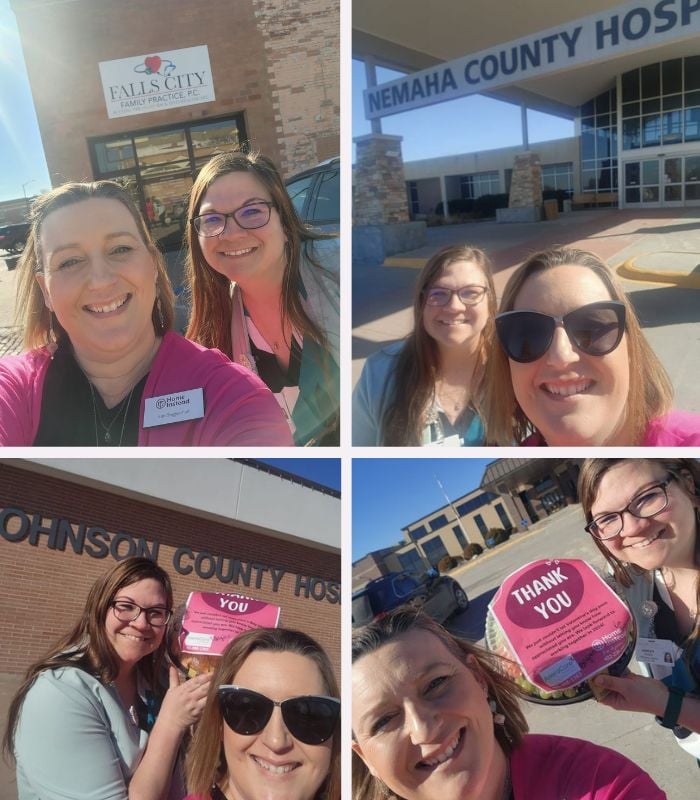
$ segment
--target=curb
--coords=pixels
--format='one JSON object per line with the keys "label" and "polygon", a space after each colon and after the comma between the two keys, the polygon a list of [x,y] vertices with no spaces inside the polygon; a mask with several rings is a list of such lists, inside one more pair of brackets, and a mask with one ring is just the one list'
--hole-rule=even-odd
{"label": "curb", "polygon": [[[679,287],[695,289],[700,289],[700,270],[697,266],[691,273],[671,272],[658,272],[645,268],[640,267],[635,264],[638,257],[634,257],[628,259],[616,268],[616,272],[620,276],[631,280],[674,285]],[[699,261],[700,261],[700,254],[697,253]]]}

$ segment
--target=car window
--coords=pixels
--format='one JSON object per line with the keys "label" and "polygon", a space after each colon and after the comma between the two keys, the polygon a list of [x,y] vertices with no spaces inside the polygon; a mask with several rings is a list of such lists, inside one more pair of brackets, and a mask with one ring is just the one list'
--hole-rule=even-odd
{"label": "car window", "polygon": [[369,594],[368,596],[367,592],[357,595],[352,598],[352,619],[354,624],[364,624],[371,621],[373,617],[373,610],[371,606]]}
{"label": "car window", "polygon": [[291,182],[285,186],[295,209],[301,218],[303,216],[304,208],[308,194],[315,180],[316,175],[310,175]]}
{"label": "car window", "polygon": [[418,587],[418,583],[414,579],[409,576],[399,576],[393,580],[394,590],[398,597],[404,597],[410,594]]}
{"label": "car window", "polygon": [[309,216],[309,221],[318,223],[326,221],[340,220],[340,171],[336,169],[322,174],[313,210]]}

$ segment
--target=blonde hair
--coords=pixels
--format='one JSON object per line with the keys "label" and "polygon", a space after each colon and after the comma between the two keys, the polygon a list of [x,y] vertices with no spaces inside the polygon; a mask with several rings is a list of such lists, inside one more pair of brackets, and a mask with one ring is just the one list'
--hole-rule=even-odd
{"label": "blonde hair", "polygon": [[[227,768],[222,741],[223,720],[218,702],[218,689],[220,685],[230,684],[248,657],[254,651],[277,652],[291,652],[308,658],[314,662],[320,673],[328,696],[339,697],[339,689],[327,654],[315,640],[302,632],[280,628],[262,628],[245,632],[234,639],[223,653],[212,679],[206,703],[186,757],[186,773],[188,792],[206,798],[212,785],[223,780],[227,774]],[[330,772],[313,800],[340,800],[340,736],[337,730],[332,739]]]}
{"label": "blonde hair", "polygon": [[484,251],[466,244],[443,247],[430,258],[419,275],[414,288],[413,315],[413,330],[406,338],[398,358],[391,383],[392,399],[381,422],[382,444],[403,446],[420,445],[427,415],[435,398],[435,385],[440,367],[438,345],[425,329],[423,320],[427,291],[449,265],[463,261],[472,262],[480,269],[485,279],[488,314],[486,325],[481,335],[472,385],[472,397],[475,410],[480,411],[481,393],[487,354],[495,331],[494,320],[496,309],[496,295],[489,260]]}
{"label": "blonde hair", "polygon": [[[673,389],[667,373],[642,333],[634,308],[614,275],[601,259],[593,253],[577,249],[561,247],[534,253],[516,270],[507,282],[500,305],[499,313],[513,310],[518,296],[527,280],[534,275],[562,266],[574,265],[590,269],[604,284],[612,300],[623,303],[626,312],[625,335],[628,351],[629,373],[629,394],[627,399],[625,421],[633,439],[626,444],[639,446],[650,421],[668,412],[673,401]],[[486,437],[489,444],[508,446],[522,441],[536,429],[520,407],[514,394],[508,357],[495,336],[489,356],[485,390],[485,409]]]}
{"label": "blonde hair", "polygon": [[[52,313],[46,306],[36,275],[43,272],[43,256],[40,243],[41,229],[46,218],[56,210],[92,199],[104,199],[115,200],[125,206],[134,220],[141,239],[153,258],[157,273],[156,287],[157,297],[151,316],[156,335],[161,336],[172,328],[174,316],[174,295],[167,273],[163,256],[157,248],[139,210],[128,192],[116,182],[104,180],[84,183],[72,182],[64,184],[42,195],[33,203],[29,217],[31,227],[26,245],[18,263],[18,280],[15,313],[16,323],[23,328],[23,345],[25,349],[35,349],[51,343],[50,334]],[[58,321],[54,320],[53,329],[56,342],[60,342],[68,336]]]}
{"label": "blonde hair", "polygon": [[[505,718],[504,725],[495,725],[494,732],[496,742],[506,756],[510,755],[528,731],[528,725],[520,707],[517,687],[498,669],[499,658],[471,643],[455,636],[431,618],[416,609],[399,608],[359,629],[353,633],[352,646],[352,663],[356,662],[364,656],[377,650],[400,636],[415,630],[425,631],[439,639],[453,656],[475,672],[485,683],[488,695]],[[353,752],[352,763],[353,800],[387,800],[387,788],[380,778],[373,775],[358,754]],[[466,656],[472,656],[474,666],[465,664]]]}

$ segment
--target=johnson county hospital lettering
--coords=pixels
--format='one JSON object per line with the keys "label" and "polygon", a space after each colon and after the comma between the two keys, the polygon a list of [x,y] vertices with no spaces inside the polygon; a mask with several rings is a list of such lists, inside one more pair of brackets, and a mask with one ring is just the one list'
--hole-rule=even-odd
{"label": "johnson county hospital lettering", "polygon": [[618,6],[608,11],[584,17],[561,26],[548,29],[493,48],[482,51],[364,90],[365,115],[369,120],[480,92],[484,92],[528,78],[532,78],[646,49],[669,42],[692,38],[700,34],[700,0],[644,0]]}

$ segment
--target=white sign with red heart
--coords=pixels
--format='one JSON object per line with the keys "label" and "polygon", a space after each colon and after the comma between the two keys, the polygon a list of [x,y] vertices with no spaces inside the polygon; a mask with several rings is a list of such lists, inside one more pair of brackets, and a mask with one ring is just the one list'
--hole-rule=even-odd
{"label": "white sign with red heart", "polygon": [[208,102],[215,100],[214,87],[207,45],[148,54],[98,63],[100,72],[108,117],[115,118]]}

